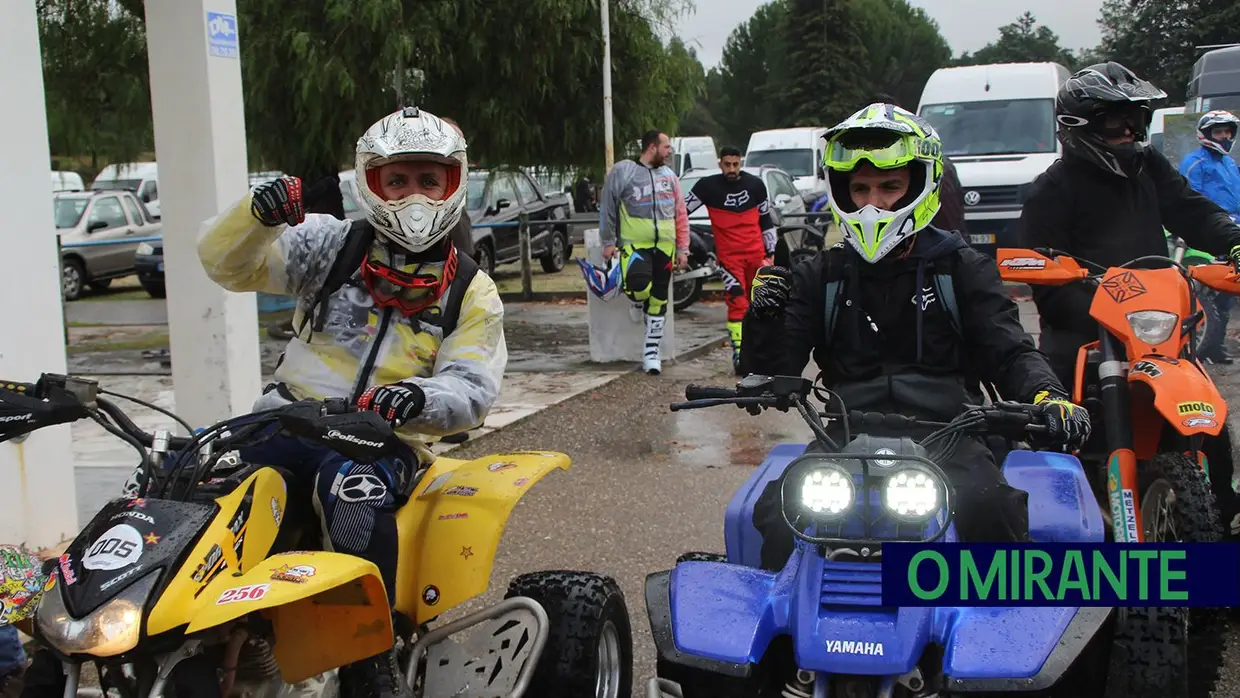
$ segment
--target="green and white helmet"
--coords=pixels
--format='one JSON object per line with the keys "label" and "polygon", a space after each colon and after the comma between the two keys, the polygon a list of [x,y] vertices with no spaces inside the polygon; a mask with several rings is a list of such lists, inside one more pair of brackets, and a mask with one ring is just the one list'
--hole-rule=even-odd
{"label": "green and white helmet", "polygon": [[[824,134],[826,145],[823,165],[827,171],[829,203],[844,238],[867,262],[876,263],[897,246],[930,224],[940,208],[940,184],[943,173],[942,145],[936,130],[921,117],[892,104],[874,103],[862,109]],[[858,209],[849,191],[850,175],[864,159],[879,169],[894,169],[909,166],[910,180],[908,191],[895,205],[893,210],[883,210],[871,205]]]}

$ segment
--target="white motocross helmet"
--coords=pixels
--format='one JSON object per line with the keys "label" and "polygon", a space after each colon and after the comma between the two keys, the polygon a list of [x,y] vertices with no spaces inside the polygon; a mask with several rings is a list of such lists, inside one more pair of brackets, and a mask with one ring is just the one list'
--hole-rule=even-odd
{"label": "white motocross helmet", "polygon": [[[380,237],[413,253],[423,252],[439,244],[459,222],[465,204],[467,171],[466,141],[459,131],[438,117],[415,107],[407,107],[385,117],[371,126],[357,143],[355,170],[361,208]],[[378,167],[398,160],[418,160],[438,162],[450,166],[445,200],[434,201],[421,194],[415,194],[396,201],[384,201],[378,182]]]}

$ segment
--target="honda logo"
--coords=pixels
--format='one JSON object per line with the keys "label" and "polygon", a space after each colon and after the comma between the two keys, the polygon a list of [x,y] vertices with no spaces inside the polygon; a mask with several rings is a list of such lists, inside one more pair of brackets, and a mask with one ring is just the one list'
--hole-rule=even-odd
{"label": "honda logo", "polygon": [[971,190],[965,193],[964,198],[965,203],[970,206],[976,205],[980,202],[981,196],[979,192],[975,190]]}

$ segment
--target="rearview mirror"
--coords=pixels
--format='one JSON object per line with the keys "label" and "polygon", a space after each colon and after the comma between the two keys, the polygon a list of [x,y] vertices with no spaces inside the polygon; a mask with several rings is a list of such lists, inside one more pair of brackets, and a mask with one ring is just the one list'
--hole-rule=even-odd
{"label": "rearview mirror", "polygon": [[108,226],[107,222],[102,220],[94,220],[89,223],[87,229],[87,233],[92,233],[99,230],[107,228]]}
{"label": "rearview mirror", "polygon": [[780,194],[775,197],[774,201],[775,205],[781,207],[785,205],[790,201],[792,197],[786,194]]}
{"label": "rearview mirror", "polygon": [[500,198],[496,203],[495,208],[497,211],[505,209],[510,207],[512,202],[505,198]]}

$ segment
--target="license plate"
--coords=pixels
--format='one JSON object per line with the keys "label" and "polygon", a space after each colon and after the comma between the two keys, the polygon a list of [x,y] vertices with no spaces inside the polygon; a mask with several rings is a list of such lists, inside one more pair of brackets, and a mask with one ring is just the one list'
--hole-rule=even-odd
{"label": "license plate", "polygon": [[159,262],[161,263],[157,263],[157,271],[160,272],[164,272],[164,262]]}
{"label": "license plate", "polygon": [[994,234],[970,234],[970,239],[972,244],[995,244],[996,238]]}

